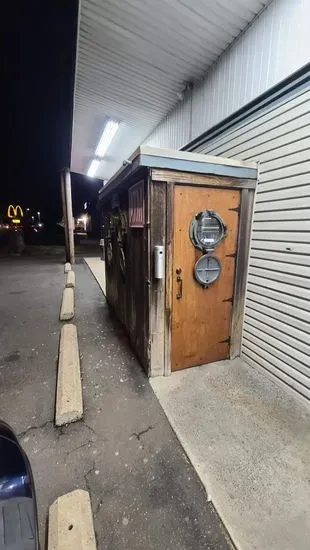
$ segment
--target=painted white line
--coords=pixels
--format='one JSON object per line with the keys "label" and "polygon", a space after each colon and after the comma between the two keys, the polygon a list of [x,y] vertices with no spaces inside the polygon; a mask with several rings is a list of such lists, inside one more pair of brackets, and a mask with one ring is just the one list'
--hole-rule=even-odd
{"label": "painted white line", "polygon": [[70,271],[71,271],[71,263],[67,262],[66,262],[64,266],[64,272],[67,273]]}

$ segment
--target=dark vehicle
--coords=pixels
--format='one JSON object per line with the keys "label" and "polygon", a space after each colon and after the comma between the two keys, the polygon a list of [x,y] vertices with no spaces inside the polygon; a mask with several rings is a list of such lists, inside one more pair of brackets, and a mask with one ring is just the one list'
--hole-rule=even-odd
{"label": "dark vehicle", "polygon": [[34,483],[30,463],[25,453],[21,447],[12,429],[4,422],[0,420],[0,550],[39,550],[37,510]]}

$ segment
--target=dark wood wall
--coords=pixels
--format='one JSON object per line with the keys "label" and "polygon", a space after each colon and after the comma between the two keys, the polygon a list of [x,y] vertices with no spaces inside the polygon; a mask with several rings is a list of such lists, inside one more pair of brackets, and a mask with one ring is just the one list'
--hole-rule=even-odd
{"label": "dark wood wall", "polygon": [[151,343],[150,348],[150,376],[164,375],[165,351],[165,278],[156,280],[154,276],[154,249],[156,245],[166,245],[166,183],[160,182],[152,181],[150,192],[150,216],[151,220],[150,231],[150,278],[151,282],[149,295],[150,325],[150,339]]}
{"label": "dark wood wall", "polygon": [[[130,228],[128,222],[128,189],[120,189],[116,196],[111,196],[103,206],[106,271],[106,287],[107,299],[126,329],[133,347],[143,366],[148,372],[149,360],[149,333],[148,310],[148,296],[149,292],[148,283],[148,233],[149,229],[148,218],[148,198],[147,194],[148,182],[148,172],[144,170],[141,174],[137,175],[130,185],[138,181],[144,180],[145,210],[145,218],[146,222],[144,228]],[[124,274],[121,268],[122,254],[121,250],[123,250],[126,266]],[[112,252],[112,261],[108,261],[109,253],[108,248],[111,242]]]}

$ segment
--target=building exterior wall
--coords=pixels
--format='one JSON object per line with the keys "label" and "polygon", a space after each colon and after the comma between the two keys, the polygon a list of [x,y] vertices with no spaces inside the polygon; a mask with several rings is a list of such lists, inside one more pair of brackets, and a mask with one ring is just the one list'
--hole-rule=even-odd
{"label": "building exterior wall", "polygon": [[134,349],[146,371],[148,371],[149,361],[148,343],[149,337],[149,301],[147,281],[148,251],[146,246],[148,229],[145,224],[132,229],[129,222],[130,210],[128,188],[139,182],[144,190],[143,202],[141,208],[147,213],[147,201],[148,173],[146,169],[141,169],[132,179],[128,178],[128,187],[112,194],[108,199],[101,202],[104,230],[106,282],[106,299],[125,328]]}
{"label": "building exterior wall", "polygon": [[310,0],[274,0],[220,58],[216,64],[210,69],[204,81],[194,87],[193,92],[171,112],[167,116],[148,137],[145,143],[152,146],[173,148],[178,149],[263,93],[309,62],[310,42],[309,24],[310,16]]}
{"label": "building exterior wall", "polygon": [[262,367],[278,380],[293,389],[309,401],[310,398],[310,226],[310,77],[308,82],[285,96],[214,137],[197,147],[196,152],[248,160],[260,160],[260,172],[253,223],[243,336],[243,355],[250,364]]}
{"label": "building exterior wall", "polygon": [[[310,401],[310,312],[310,220],[310,77],[302,85],[296,77],[296,86],[271,101],[263,102],[253,109],[249,103],[309,63],[310,53],[310,36],[308,25],[310,18],[310,3],[306,0],[274,0],[222,57],[209,73],[204,82],[194,88],[192,95],[177,106],[146,140],[147,145],[179,149],[210,129],[210,133],[189,147],[190,151],[260,162],[260,174],[253,225],[243,339],[243,355],[250,364],[264,368],[274,380],[284,384],[306,401]],[[213,132],[212,128],[243,107],[244,113]]]}

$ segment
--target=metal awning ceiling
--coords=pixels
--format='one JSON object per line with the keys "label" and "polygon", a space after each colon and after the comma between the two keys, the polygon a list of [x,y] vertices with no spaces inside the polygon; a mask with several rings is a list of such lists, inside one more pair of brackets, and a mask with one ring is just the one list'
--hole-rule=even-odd
{"label": "metal awning ceiling", "polygon": [[211,65],[270,0],[80,0],[80,13],[78,34],[72,144],[71,170],[80,173],[86,173],[107,119],[111,118],[120,122],[120,127],[97,171],[96,176],[105,179],[110,178],[122,164],[178,101],[178,95],[186,82],[194,82],[202,78]]}

